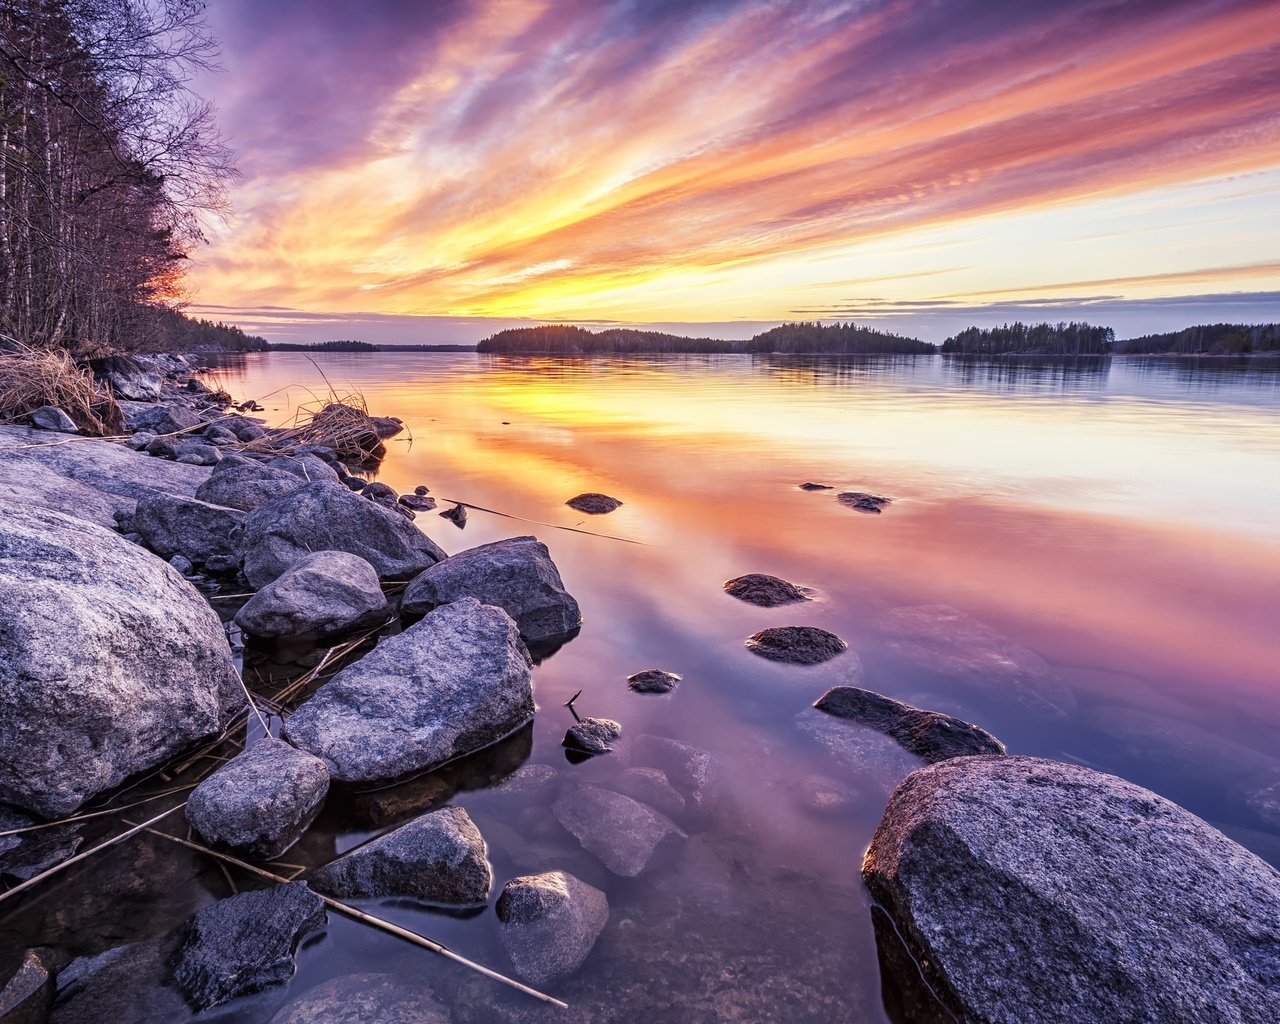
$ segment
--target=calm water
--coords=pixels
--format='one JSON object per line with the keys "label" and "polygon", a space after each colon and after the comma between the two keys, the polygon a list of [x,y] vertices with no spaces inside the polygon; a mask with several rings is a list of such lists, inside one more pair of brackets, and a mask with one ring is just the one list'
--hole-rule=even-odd
{"label": "calm water", "polygon": [[[1129,778],[1181,803],[1280,866],[1280,789],[1280,699],[1280,364],[1131,360],[1077,364],[979,363],[933,357],[873,361],[691,356],[615,361],[486,358],[469,354],[271,355],[232,360],[219,373],[233,395],[261,399],[271,422],[285,424],[325,389],[362,392],[372,413],[401,416],[412,434],[394,440],[379,479],[551,525],[534,525],[474,510],[464,532],[429,512],[416,521],[448,551],[530,531],[546,542],[586,617],[581,635],[534,671],[539,714],[531,730],[480,759],[391,792],[336,798],[290,861],[313,864],[450,797],[469,810],[489,843],[497,888],[513,875],[563,866],[608,891],[611,921],[586,966],[552,991],[572,1004],[568,1013],[542,1007],[341,918],[302,952],[289,999],[333,975],[391,969],[430,979],[463,1020],[886,1022],[875,944],[858,865],[901,767],[899,758],[840,755],[803,728],[806,707],[830,685],[847,681],[982,724],[1016,752],[1078,762]],[[554,822],[546,796],[512,794],[490,784],[522,763],[554,765],[563,780],[610,783],[643,733],[680,739],[712,752],[721,771],[706,808],[679,821],[690,836],[636,880],[614,879]],[[160,930],[228,889],[217,873],[190,861],[178,881],[122,909],[101,879],[89,909],[35,908],[21,926],[28,939],[44,928],[86,952]],[[763,626],[813,623],[840,634],[856,653],[815,668],[777,667],[744,651],[743,639]],[[377,911],[504,969],[493,910],[462,918],[403,903]],[[616,754],[571,767],[558,746],[571,715],[561,704],[580,689],[579,711],[621,721],[625,734]],[[770,572],[816,590],[815,602],[767,611],[723,595],[722,581],[745,572]],[[795,485],[808,480],[894,497],[883,516],[861,515]],[[625,677],[650,666],[681,673],[684,682],[669,698],[630,694]],[[626,503],[610,516],[585,517],[562,502],[585,490],[609,492]],[[269,1021],[280,999],[237,1007],[235,1020]],[[114,856],[117,872],[140,874],[137,846]],[[553,525],[597,531],[615,540],[552,529]]]}

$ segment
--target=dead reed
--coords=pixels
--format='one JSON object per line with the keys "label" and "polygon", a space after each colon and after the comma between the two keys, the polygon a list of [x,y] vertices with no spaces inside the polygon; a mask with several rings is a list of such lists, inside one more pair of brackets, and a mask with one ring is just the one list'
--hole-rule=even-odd
{"label": "dead reed", "polygon": [[37,349],[14,342],[7,346],[11,350],[0,354],[0,420],[11,422],[19,421],[41,406],[54,406],[63,409],[85,434],[98,437],[119,435],[124,432],[123,416],[119,405],[107,389],[96,382],[90,370],[77,365],[66,351]]}

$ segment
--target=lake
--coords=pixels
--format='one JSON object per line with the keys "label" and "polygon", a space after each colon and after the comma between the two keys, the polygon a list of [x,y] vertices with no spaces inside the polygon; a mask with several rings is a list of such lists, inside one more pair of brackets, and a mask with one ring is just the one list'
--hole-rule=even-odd
{"label": "lake", "polygon": [[[315,864],[446,798],[467,808],[488,842],[497,890],[511,876],[563,867],[608,892],[610,923],[581,971],[552,990],[571,1010],[547,1008],[334,914],[328,931],[303,949],[289,998],[334,975],[388,969],[432,981],[460,1021],[883,1022],[896,1018],[897,993],[883,991],[860,861],[902,767],[900,756],[858,757],[806,709],[830,686],[847,682],[982,725],[1016,752],[1082,764],[1132,780],[1182,804],[1273,864],[1280,865],[1280,361],[1118,359],[1074,362],[719,356],[589,359],[483,357],[471,353],[267,354],[222,359],[216,375],[237,399],[258,398],[270,424],[287,424],[333,392],[362,394],[371,413],[405,420],[376,477],[403,492],[425,483],[437,499],[478,505],[463,531],[430,511],[416,520],[447,552],[530,532],[546,543],[585,616],[581,634],[534,669],[539,712],[531,730],[470,761],[393,791],[336,798],[289,861]],[[614,784],[644,735],[674,738],[709,752],[717,770],[704,802],[675,816],[687,835],[637,879],[615,878],[555,822],[546,795],[493,785],[523,763],[553,766],[559,780]],[[505,971],[492,905],[465,917],[407,903],[378,906],[377,912]],[[745,650],[744,638],[767,625],[818,625],[843,637],[852,652],[817,667],[778,666]],[[814,601],[772,610],[741,603],[722,592],[727,578],[768,572],[814,590]],[[559,744],[576,711],[622,723],[616,753],[571,765]],[[144,915],[154,928],[229,890],[207,864],[187,895],[157,895]],[[683,677],[668,696],[631,693],[626,677],[655,666]],[[584,516],[563,503],[581,491],[604,491],[625,503],[610,515]],[[837,491],[864,491],[894,499],[881,515],[859,514],[836,501]],[[238,1006],[230,1020],[269,1021],[279,998]],[[80,927],[102,931],[117,907],[101,896]],[[136,874],[136,854],[111,855]]]}

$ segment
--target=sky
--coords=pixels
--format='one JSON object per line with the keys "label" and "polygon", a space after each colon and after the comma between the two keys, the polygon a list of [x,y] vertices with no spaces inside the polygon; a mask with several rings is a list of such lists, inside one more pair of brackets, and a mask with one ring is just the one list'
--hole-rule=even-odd
{"label": "sky", "polygon": [[190,273],[191,310],[279,340],[471,343],[503,327],[549,322],[648,326],[701,335],[745,337],[782,320],[849,319],[937,341],[972,323],[1082,319],[1113,325],[1121,338],[1205,322],[1280,321],[1280,4],[1275,0],[806,0],[217,0],[208,13],[223,48],[223,72],[200,79],[243,171],[230,219],[210,224]]}

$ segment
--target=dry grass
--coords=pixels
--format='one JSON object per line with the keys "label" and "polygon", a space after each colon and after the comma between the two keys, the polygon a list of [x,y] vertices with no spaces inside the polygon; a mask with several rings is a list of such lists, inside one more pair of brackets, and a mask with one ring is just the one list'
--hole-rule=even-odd
{"label": "dry grass", "polygon": [[371,422],[363,396],[357,392],[338,394],[331,391],[328,395],[298,406],[294,424],[246,446],[250,448],[261,448],[284,453],[304,446],[315,445],[331,448],[345,464],[356,465],[379,461],[385,454],[385,448]]}
{"label": "dry grass", "polygon": [[109,391],[96,382],[90,370],[78,366],[64,350],[46,351],[23,346],[14,346],[14,351],[0,354],[0,420],[14,422],[25,418],[34,410],[47,405],[62,408],[85,434],[93,436],[110,436],[124,433],[122,410]]}

